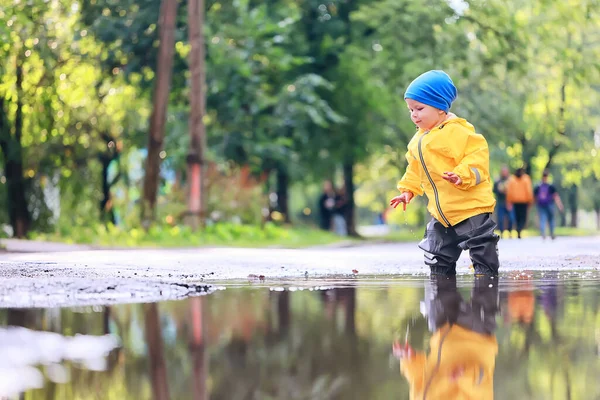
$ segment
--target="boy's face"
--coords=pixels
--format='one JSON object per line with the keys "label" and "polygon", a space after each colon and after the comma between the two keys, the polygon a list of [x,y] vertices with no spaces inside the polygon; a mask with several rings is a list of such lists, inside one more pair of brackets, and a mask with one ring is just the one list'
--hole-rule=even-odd
{"label": "boy's face", "polygon": [[446,117],[446,113],[444,111],[419,102],[412,99],[405,99],[406,102],[411,114],[411,120],[421,129],[426,131],[431,129],[443,122]]}

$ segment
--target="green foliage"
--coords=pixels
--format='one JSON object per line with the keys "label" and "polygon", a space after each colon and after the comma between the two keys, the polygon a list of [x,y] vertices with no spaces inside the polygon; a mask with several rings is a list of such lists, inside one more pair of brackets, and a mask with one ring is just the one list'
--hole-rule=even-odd
{"label": "green foliage", "polygon": [[[459,98],[452,110],[470,120],[489,141],[493,174],[505,163],[514,168],[526,163],[535,181],[549,167],[561,192],[579,187],[579,197],[563,198],[569,207],[600,210],[599,102],[600,72],[596,62],[600,54],[597,37],[600,9],[597,1],[471,0],[465,2],[389,0],[321,0],[217,1],[206,1],[206,117],[209,161],[223,173],[209,191],[209,211],[223,221],[241,220],[244,224],[259,225],[274,181],[268,177],[273,170],[286,172],[296,193],[335,176],[341,164],[355,164],[356,202],[364,219],[383,211],[405,167],[404,150],[414,131],[402,98],[408,82],[427,69],[447,69],[459,88]],[[48,233],[68,223],[93,227],[110,211],[99,206],[107,195],[125,231],[139,226],[136,210],[143,172],[143,157],[156,67],[159,0],[66,0],[50,1],[17,2],[0,10],[0,94],[7,123],[0,134],[15,140],[19,111],[23,117],[20,145],[1,152],[0,161],[22,159],[33,229]],[[179,1],[172,86],[167,123],[158,217],[162,221],[170,217],[179,225],[186,207],[189,89],[187,5]],[[425,219],[423,204],[416,202],[406,214],[394,212],[390,219],[398,224],[421,225]],[[251,189],[237,188],[230,171],[248,167],[256,181]],[[313,208],[315,200],[306,195],[295,197],[294,215],[303,215],[305,207]],[[7,223],[7,185],[0,182],[0,223]],[[60,188],[59,208],[48,198],[55,188]],[[22,91],[17,88],[17,64],[23,67]]]}

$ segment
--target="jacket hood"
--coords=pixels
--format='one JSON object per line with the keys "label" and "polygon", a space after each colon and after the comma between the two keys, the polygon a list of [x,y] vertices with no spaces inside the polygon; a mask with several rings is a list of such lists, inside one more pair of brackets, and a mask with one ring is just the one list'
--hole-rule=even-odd
{"label": "jacket hood", "polygon": [[465,119],[457,116],[453,113],[449,113],[447,118],[445,122],[440,125],[440,127],[459,125],[470,130],[470,131],[475,132],[475,130],[474,126]]}
{"label": "jacket hood", "polygon": [[[442,129],[448,127],[460,128],[458,127],[467,128],[470,132],[475,133],[475,129],[473,125],[463,118],[459,117],[453,113],[448,113],[447,118],[442,123],[431,130],[432,132],[438,129]],[[419,128],[418,134],[423,134],[421,133],[427,132]]]}

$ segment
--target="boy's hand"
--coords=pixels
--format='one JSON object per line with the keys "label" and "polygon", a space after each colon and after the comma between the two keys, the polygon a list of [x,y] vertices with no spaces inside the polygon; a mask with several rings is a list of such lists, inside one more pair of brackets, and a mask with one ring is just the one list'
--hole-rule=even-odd
{"label": "boy's hand", "polygon": [[393,344],[393,354],[397,359],[412,358],[415,354],[415,352],[413,348],[407,343],[403,345],[400,344],[400,342],[396,341]]}
{"label": "boy's hand", "polygon": [[403,203],[403,209],[405,212],[406,208],[406,205],[410,203],[410,202],[414,196],[413,193],[409,192],[404,192],[400,195],[395,197],[390,200],[390,206],[394,208],[396,208],[399,204]]}
{"label": "boy's hand", "polygon": [[452,172],[444,172],[442,176],[442,178],[457,186],[458,186],[462,184],[462,180],[459,176]]}

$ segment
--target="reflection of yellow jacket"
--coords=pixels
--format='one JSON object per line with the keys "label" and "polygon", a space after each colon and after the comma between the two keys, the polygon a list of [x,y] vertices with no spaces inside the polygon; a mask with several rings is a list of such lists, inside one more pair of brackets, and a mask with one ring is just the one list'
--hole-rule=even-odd
{"label": "reflection of yellow jacket", "polygon": [[[473,126],[465,120],[454,116],[439,126],[428,132],[419,130],[409,143],[407,155],[408,167],[403,177],[398,183],[398,188],[401,192],[409,191],[417,195],[426,194],[429,200],[428,209],[434,218],[446,226],[454,225],[466,219],[479,214],[493,212],[495,203],[489,172],[489,150],[485,137],[476,133]],[[444,180],[441,175],[445,172],[455,172],[464,182],[458,186]]]}
{"label": "reflection of yellow jacket", "polygon": [[493,379],[495,364],[495,359],[498,348],[496,338],[465,329],[457,325],[445,325],[430,338],[430,352],[428,357],[422,352],[418,352],[414,357],[401,360],[401,371],[408,381],[410,386],[410,399],[453,400],[488,400],[493,399]]}

